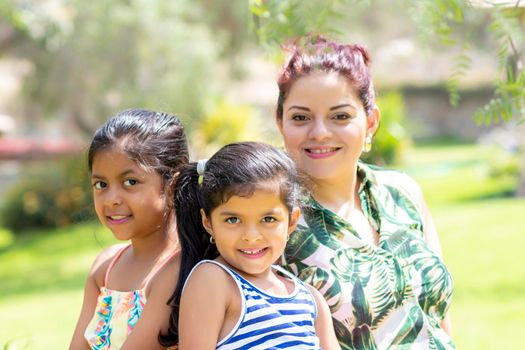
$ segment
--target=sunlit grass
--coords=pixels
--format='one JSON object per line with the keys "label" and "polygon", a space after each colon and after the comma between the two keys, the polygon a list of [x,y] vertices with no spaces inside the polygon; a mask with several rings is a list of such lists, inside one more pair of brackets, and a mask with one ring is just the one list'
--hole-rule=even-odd
{"label": "sunlit grass", "polygon": [[0,345],[9,340],[16,340],[21,344],[27,342],[27,347],[21,347],[16,349],[67,349],[80,310],[82,299],[82,291],[77,287],[72,291],[63,290],[52,293],[39,293],[35,291],[31,294],[7,298],[0,301],[0,317],[2,321],[2,327],[0,327]]}
{"label": "sunlit grass", "polygon": [[113,241],[113,236],[98,224],[86,224],[59,229],[54,231],[41,231],[29,232],[21,236],[0,255],[0,280],[3,281],[0,287],[1,292],[0,302],[5,296],[32,293],[37,290],[41,293],[60,291],[78,288],[78,281],[85,279],[86,271],[90,266],[94,258],[94,253]]}
{"label": "sunlit grass", "polygon": [[515,176],[493,173],[496,166],[504,162],[510,163],[517,160],[517,155],[508,154],[494,147],[467,144],[469,145],[439,146],[415,148],[406,154],[403,169],[417,180],[423,191],[430,206],[437,206],[466,201],[474,201],[492,198],[498,198],[511,195],[518,184]]}
{"label": "sunlit grass", "polygon": [[445,260],[453,276],[455,284],[455,292],[451,311],[454,325],[455,340],[459,349],[512,349],[525,348],[525,339],[519,336],[521,330],[525,329],[525,265],[519,262],[525,246],[525,225],[521,219],[525,211],[525,201],[510,198],[478,201],[439,208],[433,212],[441,239]]}
{"label": "sunlit grass", "polygon": [[494,148],[471,145],[440,145],[415,149],[407,155],[405,171],[413,176],[422,188],[430,208],[440,236],[444,258],[454,280],[455,290],[451,310],[454,338],[458,349],[486,350],[493,349],[512,349],[525,348],[525,339],[520,335],[525,326],[525,266],[518,262],[525,246],[525,224],[522,218],[525,213],[525,199],[518,199],[510,196],[516,186],[516,178],[511,176],[491,176],[491,164],[511,156]]}
{"label": "sunlit grass", "polygon": [[14,339],[19,349],[66,349],[77,319],[81,307],[83,287],[87,273],[97,253],[114,241],[112,235],[98,224],[83,224],[56,230],[30,232],[16,238],[14,242],[0,253],[0,318],[2,325],[0,329],[0,346]]}

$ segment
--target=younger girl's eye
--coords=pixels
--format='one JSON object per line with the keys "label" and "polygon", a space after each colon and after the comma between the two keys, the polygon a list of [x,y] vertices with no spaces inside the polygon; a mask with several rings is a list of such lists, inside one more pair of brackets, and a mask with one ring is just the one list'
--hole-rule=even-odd
{"label": "younger girl's eye", "polygon": [[108,186],[107,185],[105,182],[99,181],[97,181],[93,183],[93,187],[98,190],[102,189]]}
{"label": "younger girl's eye", "polygon": [[137,184],[137,180],[132,179],[128,179],[124,181],[124,185],[127,186],[132,186],[136,184]]}
{"label": "younger girl's eye", "polygon": [[233,224],[240,223],[240,219],[237,217],[229,217],[224,221],[230,224]]}
{"label": "younger girl's eye", "polygon": [[264,223],[271,223],[277,221],[277,219],[271,216],[267,216],[261,219],[263,220],[260,220]]}

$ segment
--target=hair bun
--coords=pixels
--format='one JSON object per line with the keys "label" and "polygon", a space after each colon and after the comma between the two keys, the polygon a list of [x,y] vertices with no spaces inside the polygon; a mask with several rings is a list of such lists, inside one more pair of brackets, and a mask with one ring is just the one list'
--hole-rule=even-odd
{"label": "hair bun", "polygon": [[368,67],[371,62],[371,58],[370,54],[364,45],[360,44],[352,44],[354,45],[349,45],[353,51],[354,50],[359,51],[363,59],[364,64]]}

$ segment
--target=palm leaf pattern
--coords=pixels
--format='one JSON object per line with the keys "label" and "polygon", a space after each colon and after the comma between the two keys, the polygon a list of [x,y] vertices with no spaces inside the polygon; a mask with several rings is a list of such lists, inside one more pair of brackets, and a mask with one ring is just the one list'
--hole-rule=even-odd
{"label": "palm leaf pattern", "polygon": [[[343,349],[456,349],[449,337],[439,326],[439,322],[444,316],[450,303],[453,286],[451,277],[443,262],[427,247],[423,235],[423,224],[417,203],[401,184],[393,183],[392,171],[358,163],[358,175],[362,181],[358,194],[364,212],[372,226],[380,233],[378,246],[366,243],[350,224],[311,198],[306,201],[303,207],[303,220],[288,242],[283,258],[284,266],[301,279],[317,288],[325,297],[332,313],[336,334]],[[411,179],[396,172],[396,179]]]}

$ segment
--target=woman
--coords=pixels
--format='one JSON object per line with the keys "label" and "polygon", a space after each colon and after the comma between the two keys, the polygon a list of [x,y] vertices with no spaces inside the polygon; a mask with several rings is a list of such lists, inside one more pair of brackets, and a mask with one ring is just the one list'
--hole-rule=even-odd
{"label": "woman", "polygon": [[308,188],[311,194],[303,209],[303,218],[295,233],[291,235],[283,259],[283,265],[299,277],[321,291],[330,306],[337,335],[343,349],[454,349],[447,312],[453,288],[451,277],[442,260],[437,234],[420,189],[414,181],[404,174],[365,164],[359,160],[362,153],[370,150],[373,136],[379,125],[380,112],[375,103],[375,94],[368,67],[371,58],[365,48],[359,45],[345,45],[319,38],[310,38],[306,44],[292,46],[290,59],[284,64],[278,80],[279,92],[276,120],[287,150],[298,166],[309,178]]}

